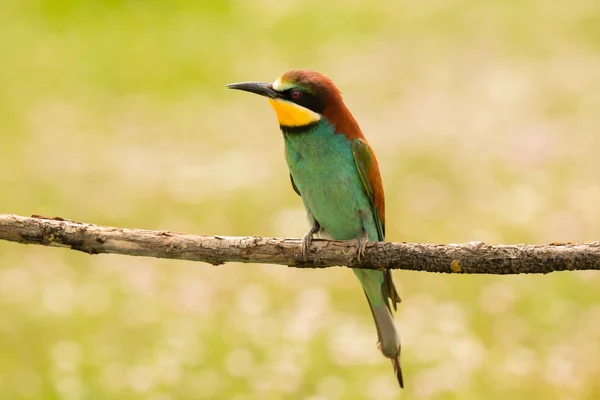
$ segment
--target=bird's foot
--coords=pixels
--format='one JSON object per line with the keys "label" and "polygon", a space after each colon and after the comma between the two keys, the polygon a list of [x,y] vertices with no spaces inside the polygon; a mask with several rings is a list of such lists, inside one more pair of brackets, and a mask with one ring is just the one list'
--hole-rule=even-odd
{"label": "bird's foot", "polygon": [[307,256],[311,244],[313,239],[313,235],[310,231],[303,236],[301,246],[301,256],[306,260]]}
{"label": "bird's foot", "polygon": [[357,261],[359,262],[361,261],[361,257],[364,256],[365,251],[367,244],[369,240],[368,235],[364,230],[361,236],[358,240],[357,249]]}
{"label": "bird's foot", "polygon": [[321,226],[319,224],[316,220],[314,224],[311,228],[307,233],[303,236],[301,246],[301,256],[306,260],[313,239],[313,235],[319,231]]}

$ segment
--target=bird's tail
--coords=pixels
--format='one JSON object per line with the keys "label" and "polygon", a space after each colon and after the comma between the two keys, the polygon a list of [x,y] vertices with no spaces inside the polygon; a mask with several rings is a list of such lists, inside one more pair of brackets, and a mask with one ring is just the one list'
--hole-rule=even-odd
{"label": "bird's tail", "polygon": [[400,338],[390,310],[385,304],[378,306],[373,305],[367,295],[376,326],[379,342],[378,347],[385,357],[390,358],[399,384],[402,389],[404,385],[403,380],[402,371],[400,363],[400,357],[401,347]]}
{"label": "bird's tail", "polygon": [[385,357],[390,358],[399,384],[402,389],[404,385],[400,361],[400,355],[401,347],[399,334],[392,315],[388,300],[388,298],[392,299],[393,304],[400,301],[388,271],[383,272],[374,270],[359,270],[355,269],[354,272],[362,283],[375,323],[378,336],[378,347]]}

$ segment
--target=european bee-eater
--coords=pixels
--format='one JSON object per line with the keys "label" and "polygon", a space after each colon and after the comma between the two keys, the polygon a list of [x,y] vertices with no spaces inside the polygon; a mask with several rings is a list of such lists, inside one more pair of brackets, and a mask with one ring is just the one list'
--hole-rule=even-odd
{"label": "european bee-eater", "polygon": [[[249,82],[229,84],[229,88],[250,92],[266,97],[276,114],[285,141],[285,154],[293,188],[301,197],[311,227],[302,240],[301,253],[307,254],[314,234],[338,240],[358,239],[357,254],[359,260],[368,241],[383,241],[385,237],[384,193],[377,159],[375,153],[366,140],[357,122],[345,105],[340,92],[330,79],[319,73],[307,70],[293,70],[285,73],[273,83],[261,82]],[[399,358],[401,349],[399,336],[391,312],[400,301],[389,270],[353,269],[364,290],[374,318],[378,336],[378,347],[386,357],[391,359],[400,387],[404,386]]]}

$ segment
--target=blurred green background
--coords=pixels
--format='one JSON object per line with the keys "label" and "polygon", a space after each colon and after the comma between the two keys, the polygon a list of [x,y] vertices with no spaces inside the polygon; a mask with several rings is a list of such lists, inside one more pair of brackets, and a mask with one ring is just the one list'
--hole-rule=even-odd
{"label": "blurred green background", "polygon": [[[492,243],[600,240],[600,3],[596,0],[577,0],[565,3],[536,0],[510,1],[246,1],[3,0],[0,15],[0,213],[39,214],[101,224],[202,234],[282,236],[301,236],[308,228],[300,200],[290,187],[277,120],[264,99],[224,89],[226,83],[247,80],[273,80],[289,68],[312,68],[333,78],[380,158],[387,200],[387,240],[453,244],[477,239]],[[316,271],[273,266],[228,264],[218,267],[197,263],[116,256],[89,256],[71,251],[1,242],[0,247],[0,399],[374,399],[600,399],[600,272],[555,273],[547,276],[457,276],[398,271],[394,273],[403,301],[396,318],[402,332],[406,391],[399,392],[390,365],[375,349],[376,335],[364,295],[352,273],[343,267]]]}

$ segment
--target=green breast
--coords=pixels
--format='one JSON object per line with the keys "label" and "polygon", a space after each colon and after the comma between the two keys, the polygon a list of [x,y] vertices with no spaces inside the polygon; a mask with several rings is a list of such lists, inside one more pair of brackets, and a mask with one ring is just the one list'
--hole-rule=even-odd
{"label": "green breast", "polygon": [[372,240],[377,240],[377,234],[370,204],[360,179],[352,153],[350,141],[343,135],[335,133],[333,126],[324,119],[305,131],[284,132],[286,158],[290,172],[301,194],[305,208],[312,214],[326,232],[334,239],[344,240],[358,238],[364,226]]}

